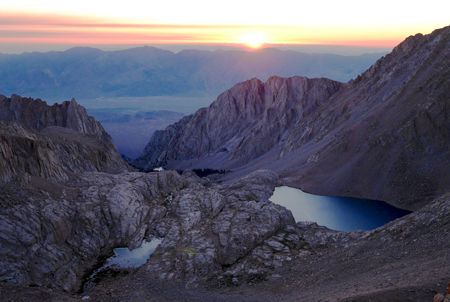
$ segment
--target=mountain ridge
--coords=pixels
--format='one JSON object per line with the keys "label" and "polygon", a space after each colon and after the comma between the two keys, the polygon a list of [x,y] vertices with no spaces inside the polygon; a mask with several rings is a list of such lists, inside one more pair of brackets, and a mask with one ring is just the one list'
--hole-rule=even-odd
{"label": "mountain ridge", "polygon": [[57,126],[72,129],[79,132],[95,136],[100,139],[114,145],[114,143],[111,137],[104,129],[99,122],[95,121],[93,117],[88,116],[86,109],[78,104],[75,99],[58,104],[56,103],[49,107],[46,102],[40,99],[24,98],[18,95],[14,94],[9,98],[0,94],[0,120],[15,121],[26,127],[39,131],[50,126]]}
{"label": "mountain ridge", "polygon": [[[231,159],[244,155],[246,161],[259,156],[263,152],[273,147],[276,142],[268,142],[264,149],[260,144],[255,148],[250,144],[244,142],[249,139],[245,135],[247,128],[257,123],[256,127],[262,128],[261,124],[270,123],[278,118],[277,112],[289,110],[299,110],[295,115],[300,115],[314,107],[344,86],[345,84],[326,79],[309,79],[302,77],[294,77],[287,79],[273,76],[265,84],[255,78],[236,85],[229,90],[221,94],[216,101],[212,103],[210,107],[201,109],[189,119],[189,124],[186,119],[173,126],[181,130],[179,124],[183,124],[189,128],[182,128],[183,133],[177,138],[183,140],[177,145],[172,146],[176,141],[164,140],[168,149],[156,162],[145,165],[143,158],[138,158],[134,163],[145,168],[152,166],[165,164],[172,159],[183,160],[209,153],[222,152],[230,153]],[[280,121],[279,131],[283,126],[289,127],[294,121],[288,119]],[[299,108],[295,109],[297,101],[301,103]],[[201,122],[208,116],[204,126]],[[193,140],[196,142],[191,144],[187,140]],[[251,152],[247,152],[247,148],[251,148]],[[325,88],[322,92],[319,87]],[[259,138],[265,135],[260,133]],[[147,150],[142,153],[151,152]],[[162,145],[156,148],[161,149]]]}

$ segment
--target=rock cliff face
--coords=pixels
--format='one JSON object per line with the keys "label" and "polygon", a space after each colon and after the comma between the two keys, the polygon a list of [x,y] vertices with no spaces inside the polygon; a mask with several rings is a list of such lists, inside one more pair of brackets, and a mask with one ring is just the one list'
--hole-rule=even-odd
{"label": "rock cliff face", "polygon": [[92,118],[87,116],[85,109],[77,104],[74,99],[70,102],[65,102],[61,105],[56,104],[51,107],[39,100],[27,99],[14,95],[11,99],[0,97],[0,126],[0,179],[5,182],[13,180],[24,181],[29,181],[31,177],[39,177],[55,181],[67,181],[72,173],[79,173],[89,171],[116,173],[124,172],[132,169],[121,158],[113,144],[111,138],[104,130],[101,125]]}
{"label": "rock cliff face", "polygon": [[85,108],[81,106],[73,99],[70,102],[66,101],[61,104],[55,104],[49,107],[46,102],[39,99],[23,98],[17,95],[12,95],[10,99],[0,94],[0,120],[13,121],[17,122],[27,128],[39,131],[44,128],[52,126],[57,126],[71,129],[81,133],[92,135],[113,145],[113,139],[93,117],[88,116]]}
{"label": "rock cliff face", "polygon": [[[187,161],[193,159],[212,157],[220,157],[220,163],[235,160],[246,162],[253,160],[266,153],[280,142],[294,125],[310,112],[314,111],[332,95],[345,86],[345,84],[326,79],[309,79],[302,77],[295,77],[287,79],[273,76],[265,84],[256,78],[236,85],[229,90],[221,94],[218,98],[210,107],[201,109],[194,115],[186,118],[162,131],[156,132],[140,158],[136,159],[135,164],[144,167],[163,165],[173,166],[173,162]],[[219,163],[210,163],[215,166]]]}
{"label": "rock cliff face", "polygon": [[404,208],[416,209],[447,190],[450,186],[450,178],[447,172],[450,168],[449,135],[450,63],[450,26],[424,36],[420,34],[408,38],[394,49],[392,53],[382,58],[367,71],[349,84],[338,83],[325,79],[309,79],[297,77],[286,79],[272,77],[265,84],[255,79],[237,85],[223,94],[208,108],[199,110],[187,123],[175,125],[164,134],[157,134],[166,138],[163,145],[153,138],[136,164],[143,166],[165,165],[170,168],[201,168],[232,169],[235,173],[228,176],[244,175],[256,169],[264,168],[276,171],[292,185],[320,194],[360,197],[383,200]]}

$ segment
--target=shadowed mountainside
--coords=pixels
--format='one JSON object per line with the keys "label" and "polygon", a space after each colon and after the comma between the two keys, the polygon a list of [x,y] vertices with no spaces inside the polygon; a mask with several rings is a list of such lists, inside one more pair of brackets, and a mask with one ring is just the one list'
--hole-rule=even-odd
{"label": "shadowed mountainside", "polygon": [[256,169],[265,168],[279,172],[291,184],[316,194],[347,196],[383,200],[406,209],[415,209],[448,190],[450,183],[450,177],[447,172],[450,167],[449,139],[450,59],[450,26],[425,36],[418,34],[408,38],[387,55],[376,62],[370,69],[350,83],[344,84],[325,79],[287,78],[272,77],[265,83],[255,79],[238,84],[218,97],[210,107],[201,109],[195,114],[168,128],[166,132],[156,132],[140,158],[136,159],[135,164],[146,167],[161,165],[171,168],[198,168],[231,169],[236,172],[225,177],[233,177],[246,174]]}

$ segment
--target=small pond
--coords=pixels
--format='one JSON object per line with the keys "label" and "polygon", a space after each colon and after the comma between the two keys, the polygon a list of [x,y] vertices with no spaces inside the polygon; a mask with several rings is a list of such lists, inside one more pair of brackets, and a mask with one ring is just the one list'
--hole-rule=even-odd
{"label": "small pond", "polygon": [[128,248],[118,248],[114,249],[114,256],[109,258],[105,264],[109,267],[120,269],[127,268],[136,268],[146,263],[146,262],[150,255],[154,252],[156,248],[162,241],[162,239],[156,239],[156,238],[148,242],[144,240],[141,247],[135,249],[130,251]]}
{"label": "small pond", "polygon": [[284,206],[291,211],[296,221],[311,221],[334,230],[344,231],[365,230],[371,230],[383,225],[391,221],[410,213],[409,211],[403,210],[392,206],[384,202],[371,200],[341,197],[320,196],[306,193],[298,189],[284,186],[276,188],[274,193],[270,199],[274,203]]}
{"label": "small pond", "polygon": [[130,251],[128,248],[114,248],[114,256],[108,258],[102,266],[94,271],[86,280],[83,286],[83,293],[86,294],[93,286],[97,281],[100,277],[100,276],[106,272],[111,271],[122,269],[133,268],[137,268],[141,266],[146,263],[150,255],[154,252],[157,247],[162,241],[164,239],[155,238],[148,242],[145,239],[140,247]]}

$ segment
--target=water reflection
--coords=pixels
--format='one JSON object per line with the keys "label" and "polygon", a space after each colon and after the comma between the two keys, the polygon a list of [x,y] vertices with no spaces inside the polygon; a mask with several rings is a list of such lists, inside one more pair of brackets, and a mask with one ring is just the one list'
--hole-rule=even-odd
{"label": "water reflection", "polygon": [[276,188],[274,193],[270,200],[285,207],[291,211],[296,221],[312,221],[334,230],[348,231],[361,230],[371,230],[383,225],[391,221],[410,213],[409,211],[396,208],[386,203],[379,201],[358,199],[354,198],[319,196],[306,193],[298,189],[283,186]]}

